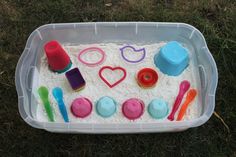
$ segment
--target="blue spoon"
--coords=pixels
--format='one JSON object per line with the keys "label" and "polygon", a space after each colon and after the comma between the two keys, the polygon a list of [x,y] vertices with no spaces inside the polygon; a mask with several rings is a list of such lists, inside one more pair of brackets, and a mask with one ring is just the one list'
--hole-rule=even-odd
{"label": "blue spoon", "polygon": [[52,93],[58,104],[59,109],[62,115],[65,122],[69,122],[67,111],[63,100],[63,93],[61,88],[57,87],[55,87],[52,92]]}

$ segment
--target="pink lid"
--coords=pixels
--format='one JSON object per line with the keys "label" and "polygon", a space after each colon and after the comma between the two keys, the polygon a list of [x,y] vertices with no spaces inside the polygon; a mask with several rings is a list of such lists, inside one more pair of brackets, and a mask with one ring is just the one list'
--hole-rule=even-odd
{"label": "pink lid", "polygon": [[131,120],[137,119],[137,118],[141,117],[142,113],[143,115],[144,106],[144,102],[142,100],[134,98],[132,98],[127,100],[123,103],[122,110],[122,111],[125,117]]}
{"label": "pink lid", "polygon": [[76,98],[72,103],[71,107],[71,111],[74,116],[81,118],[83,118],[87,116],[91,113],[92,109],[92,104],[90,100],[86,98],[82,97],[78,98]]}

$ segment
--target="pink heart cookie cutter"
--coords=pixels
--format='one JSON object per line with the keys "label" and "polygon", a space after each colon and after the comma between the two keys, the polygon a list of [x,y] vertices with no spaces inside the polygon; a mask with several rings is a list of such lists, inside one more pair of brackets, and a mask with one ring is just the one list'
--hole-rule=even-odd
{"label": "pink heart cookie cutter", "polygon": [[[110,66],[106,66],[102,67],[99,71],[99,76],[102,80],[104,82],[111,88],[115,87],[117,85],[123,81],[126,77],[127,74],[125,69],[121,67],[114,67],[114,68]],[[122,71],[123,73],[123,75],[119,80],[112,84],[109,82],[108,81],[102,74],[102,72],[106,69],[108,69],[113,71],[118,70]]]}

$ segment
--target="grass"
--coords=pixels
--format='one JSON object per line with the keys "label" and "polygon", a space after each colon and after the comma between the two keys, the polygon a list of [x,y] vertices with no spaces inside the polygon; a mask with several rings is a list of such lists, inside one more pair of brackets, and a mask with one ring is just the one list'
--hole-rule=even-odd
{"label": "grass", "polygon": [[[86,1],[66,0],[50,1],[26,0],[22,1],[16,0],[0,0],[0,99],[1,103],[0,108],[0,152],[1,156],[108,156],[195,156],[231,157],[236,156],[236,142],[235,131],[236,109],[236,61],[236,2],[228,0],[197,0],[193,1],[183,0],[125,0],[121,1],[115,0],[92,0]],[[17,95],[14,83],[14,73],[17,62],[24,48],[27,39],[30,33],[39,26],[47,23],[62,22],[86,22],[88,21],[157,21],[184,22],[195,26],[203,33],[206,39],[208,46],[214,57],[218,67],[219,77],[219,82],[216,97],[216,106],[215,110],[216,114],[212,116],[208,122],[200,127],[190,129],[184,132],[176,133],[148,134],[116,135],[82,135],[54,134],[41,130],[35,129],[27,125],[21,118],[18,111],[17,102]]]}

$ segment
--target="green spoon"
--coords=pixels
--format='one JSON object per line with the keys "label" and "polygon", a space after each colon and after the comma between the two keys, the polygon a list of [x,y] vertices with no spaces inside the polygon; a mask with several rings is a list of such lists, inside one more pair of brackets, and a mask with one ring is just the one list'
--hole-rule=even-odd
{"label": "green spoon", "polygon": [[43,86],[42,86],[38,89],[38,93],[44,105],[44,107],[46,111],[47,115],[49,119],[49,120],[53,122],[54,120],[54,118],[52,110],[48,97],[48,93],[49,93],[47,88]]}

